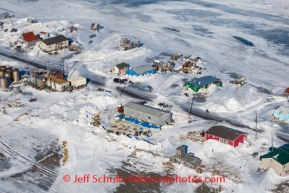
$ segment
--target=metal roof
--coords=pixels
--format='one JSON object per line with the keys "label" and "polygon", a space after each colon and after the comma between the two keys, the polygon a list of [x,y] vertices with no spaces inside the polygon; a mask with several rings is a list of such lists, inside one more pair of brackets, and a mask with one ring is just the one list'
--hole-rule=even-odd
{"label": "metal roof", "polygon": [[274,159],[281,164],[284,165],[289,162],[289,144],[286,144],[282,145],[282,146],[278,148],[272,147],[274,148],[270,147],[269,150],[270,152],[260,157],[262,158],[260,159],[265,158],[272,158]]}
{"label": "metal roof", "polygon": [[159,109],[158,109],[148,106],[136,103],[130,102],[132,103],[126,103],[128,104],[124,105],[124,109],[126,107],[145,113],[150,114],[155,116],[160,117],[164,114],[166,113],[170,113],[171,112],[166,112]]}
{"label": "metal roof", "polygon": [[22,34],[23,38],[26,42],[29,42],[39,40],[39,37],[33,34],[35,33],[31,32],[33,31],[25,33]]}
{"label": "metal roof", "polygon": [[80,76],[75,76],[77,75],[73,76],[67,79],[69,81],[76,81],[84,79],[85,79],[87,78]]}
{"label": "metal roof", "polygon": [[152,65],[141,65],[143,66],[139,66],[135,68],[131,69],[132,70],[136,72],[137,74],[141,74],[147,72],[151,70],[155,70],[154,69]]}
{"label": "metal roof", "polygon": [[196,78],[188,83],[191,83],[198,87],[202,87],[211,83],[214,83],[220,81],[220,79],[218,79],[212,76],[203,76],[205,77]]}
{"label": "metal roof", "polygon": [[122,63],[115,65],[118,67],[116,68],[121,68],[128,67],[128,64],[123,62]]}
{"label": "metal roof", "polygon": [[289,114],[289,107],[281,106],[277,109],[279,110],[281,114]]}
{"label": "metal roof", "polygon": [[64,36],[62,35],[59,35],[57,36],[43,40],[43,41],[46,45],[50,45],[57,44],[61,42],[69,40]]}
{"label": "metal roof", "polygon": [[238,136],[242,134],[247,134],[244,132],[240,131],[223,126],[214,126],[210,128],[207,132],[208,134],[212,134],[212,135],[220,137],[224,139],[231,140],[229,141],[234,141]]}

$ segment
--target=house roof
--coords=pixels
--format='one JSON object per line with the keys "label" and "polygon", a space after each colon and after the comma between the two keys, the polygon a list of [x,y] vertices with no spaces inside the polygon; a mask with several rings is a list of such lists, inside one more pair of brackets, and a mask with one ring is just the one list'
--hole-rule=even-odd
{"label": "house roof", "polygon": [[187,83],[195,84],[194,85],[198,87],[202,87],[211,83],[219,82],[221,80],[219,79],[218,79],[212,76],[203,76],[205,77],[196,78],[193,80]]}
{"label": "house roof", "polygon": [[135,68],[131,69],[134,71],[138,74],[141,74],[151,70],[152,70],[156,69],[151,65],[142,65],[144,66],[139,66]]}
{"label": "house roof", "polygon": [[288,93],[289,93],[289,87],[283,92]]}
{"label": "house roof", "polygon": [[116,65],[117,68],[121,68],[128,67],[128,64],[123,62],[121,63]]}
{"label": "house roof", "polygon": [[73,76],[67,79],[69,81],[76,81],[85,79],[87,78],[80,76],[75,76],[77,75]]}
{"label": "house roof", "polygon": [[170,113],[171,112],[166,112],[159,109],[158,109],[148,106],[136,103],[130,102],[132,103],[128,103],[123,107],[125,108],[127,107],[138,111],[141,112],[153,115],[159,117],[160,117],[164,114],[166,113]]}
{"label": "house roof", "polygon": [[61,84],[59,85],[64,84],[68,83],[68,81],[60,78],[54,75],[49,74],[51,75],[48,76],[48,80],[52,79],[51,80],[51,81],[56,83],[57,84]]}
{"label": "house roof", "polygon": [[31,32],[23,33],[22,36],[25,41],[28,42],[39,40],[39,39],[40,38],[35,35],[34,34],[32,31]]}
{"label": "house roof", "polygon": [[272,158],[278,162],[283,165],[287,164],[289,161],[289,144],[285,144],[279,147],[280,148],[270,147],[269,150],[270,152],[260,157],[262,158],[260,159],[265,158]]}
{"label": "house roof", "polygon": [[225,139],[232,141],[234,141],[238,136],[242,134],[247,134],[244,132],[240,131],[223,126],[214,126],[210,128],[207,132],[208,133],[222,138]]}
{"label": "house roof", "polygon": [[289,107],[281,106],[276,110],[279,110],[281,114],[289,114]]}
{"label": "house roof", "polygon": [[61,42],[69,40],[64,36],[62,35],[59,35],[57,36],[43,40],[43,41],[46,45],[50,45],[57,44]]}

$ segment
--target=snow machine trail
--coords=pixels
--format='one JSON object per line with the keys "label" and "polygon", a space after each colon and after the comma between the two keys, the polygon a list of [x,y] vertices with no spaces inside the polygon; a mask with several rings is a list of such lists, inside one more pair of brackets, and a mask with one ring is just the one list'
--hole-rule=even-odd
{"label": "snow machine trail", "polygon": [[35,161],[31,160],[28,158],[22,155],[16,151],[15,151],[7,145],[1,141],[0,142],[0,147],[1,151],[5,152],[6,153],[17,160],[25,165],[26,165],[31,168],[35,166],[36,166],[39,172],[53,179],[57,178],[58,174],[59,173]]}

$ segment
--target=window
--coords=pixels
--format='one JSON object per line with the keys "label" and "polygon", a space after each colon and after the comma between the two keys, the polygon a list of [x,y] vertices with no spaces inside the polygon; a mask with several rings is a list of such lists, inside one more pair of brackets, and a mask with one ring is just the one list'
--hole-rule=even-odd
{"label": "window", "polygon": [[140,113],[138,111],[138,116],[140,116]]}
{"label": "window", "polygon": [[227,140],[225,139],[221,139],[222,144],[223,143],[227,143]]}
{"label": "window", "polygon": [[133,111],[131,111],[131,114],[133,114]]}
{"label": "window", "polygon": [[148,117],[149,121],[151,118],[149,115]]}

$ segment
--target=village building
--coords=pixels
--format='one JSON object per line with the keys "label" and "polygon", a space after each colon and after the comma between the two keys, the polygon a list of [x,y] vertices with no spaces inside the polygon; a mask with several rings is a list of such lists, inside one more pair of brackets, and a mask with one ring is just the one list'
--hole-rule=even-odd
{"label": "village building", "polygon": [[272,147],[268,148],[270,152],[262,156],[260,156],[261,164],[261,168],[262,170],[266,170],[271,167],[276,173],[278,175],[283,176],[289,173],[289,144],[286,144],[278,148]]}
{"label": "village building", "polygon": [[49,33],[41,31],[39,34],[42,41],[43,40],[49,38]]}
{"label": "village building", "polygon": [[38,21],[31,17],[27,19],[27,23],[37,23]]}
{"label": "village building", "polygon": [[281,106],[280,107],[276,109],[275,108],[273,112],[274,116],[275,117],[282,121],[286,121],[289,120],[289,107]]}
{"label": "village building", "polygon": [[86,86],[87,81],[85,77],[79,76],[75,76],[77,75],[70,77],[67,79],[71,84],[71,86],[75,87],[73,88],[77,88],[81,87]]}
{"label": "village building", "polygon": [[90,28],[91,30],[95,30],[99,31],[100,27],[100,25],[95,23],[92,23]]}
{"label": "village building", "polygon": [[11,18],[11,17],[8,12],[7,12],[0,14],[0,20]]}
{"label": "village building", "polygon": [[149,124],[159,125],[159,126],[168,124],[172,122],[172,113],[168,111],[164,111],[159,109],[148,106],[142,104],[136,103],[131,102],[124,105],[124,115],[127,116],[146,122],[151,123]]}
{"label": "village building", "polygon": [[206,141],[207,140],[211,139],[219,141],[222,143],[223,143],[236,147],[240,144],[238,143],[243,143],[247,138],[247,133],[230,128],[223,126],[212,126],[205,134]]}
{"label": "village building", "polygon": [[116,65],[112,68],[111,72],[116,74],[125,75],[127,70],[129,69],[129,65],[126,63],[122,62],[122,63]]}
{"label": "village building", "polygon": [[126,74],[133,76],[147,75],[150,74],[156,74],[156,69],[151,65],[142,65],[144,66],[139,66],[132,69],[126,70]]}
{"label": "village building", "polygon": [[216,78],[212,76],[203,76],[205,77],[195,78],[194,80],[187,82],[185,82],[184,86],[191,89],[195,92],[198,92],[200,90],[207,89],[211,84],[215,84],[217,86],[222,87],[223,85],[222,81],[221,80]]}
{"label": "village building", "polygon": [[42,75],[48,79],[45,80],[47,80],[45,84],[50,87],[51,87],[52,90],[60,91],[61,92],[65,90],[64,87],[66,87],[70,86],[70,85],[69,81],[68,81],[64,79],[60,78],[57,76],[50,74],[51,75],[44,74],[46,75]]}
{"label": "village building", "polygon": [[34,34],[32,31],[31,32],[23,33],[18,39],[18,43],[20,44],[24,44],[28,47],[29,47],[36,46],[34,45],[41,43],[38,41],[40,41],[39,37],[35,35]]}
{"label": "village building", "polygon": [[284,91],[285,94],[289,95],[289,87],[285,89],[287,90]]}
{"label": "village building", "polygon": [[67,48],[69,44],[68,41],[68,40],[65,36],[61,35],[59,35],[54,37],[45,39],[39,44],[39,48],[45,52],[57,51],[58,50],[65,48]]}
{"label": "village building", "polygon": [[176,154],[170,157],[169,158],[171,162],[176,163],[182,164],[191,168],[196,169],[196,168],[201,166],[202,162],[198,157],[195,157],[193,153],[187,153],[188,149],[188,146],[184,145],[177,147],[176,150]]}

